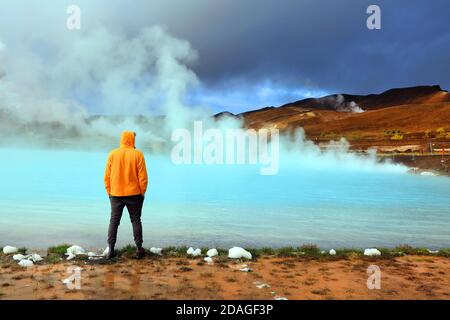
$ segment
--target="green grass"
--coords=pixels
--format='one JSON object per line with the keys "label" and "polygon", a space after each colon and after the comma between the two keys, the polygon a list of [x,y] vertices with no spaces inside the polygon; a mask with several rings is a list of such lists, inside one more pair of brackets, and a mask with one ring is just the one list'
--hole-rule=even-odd
{"label": "green grass", "polygon": [[288,257],[295,256],[296,251],[293,247],[289,246],[290,247],[284,247],[273,250],[273,254],[277,256],[278,257]]}
{"label": "green grass", "polygon": [[56,246],[50,247],[47,249],[47,253],[50,254],[64,255],[67,251],[67,249],[71,246],[67,244],[61,244]]}
{"label": "green grass", "polygon": [[263,255],[275,255],[275,249],[268,247],[264,247],[260,249],[259,250],[260,254]]}
{"label": "green grass", "polygon": [[218,248],[215,249],[218,251],[218,255],[221,256],[228,256],[228,249]]}
{"label": "green grass", "polygon": [[135,248],[137,247],[130,244],[129,244],[124,247],[116,251],[120,254],[130,255],[135,253],[137,249]]}
{"label": "green grass", "polygon": [[[287,257],[295,257],[313,259],[320,259],[329,260],[355,258],[380,259],[389,259],[406,254],[407,255],[422,255],[450,257],[450,249],[442,249],[436,254],[429,253],[426,248],[415,248],[408,246],[401,246],[394,248],[378,248],[382,254],[381,256],[371,257],[367,257],[363,255],[364,250],[356,248],[347,248],[335,249],[336,255],[329,255],[329,251],[320,249],[319,247],[313,244],[307,244],[297,247],[290,246],[277,248],[264,247],[260,248],[244,248],[251,253],[254,260],[264,256]],[[188,248],[186,247],[168,247],[163,249],[163,256],[170,257],[191,257],[185,253]],[[228,249],[217,248],[219,255],[215,259],[220,261],[227,260],[228,253]],[[207,248],[202,248],[202,256],[206,255]]]}
{"label": "green grass", "polygon": [[[362,257],[363,255],[363,250],[356,249],[352,248],[344,248],[342,249],[336,249],[336,256],[334,257],[341,258],[358,257]],[[328,252],[327,253],[328,255]]]}
{"label": "green grass", "polygon": [[436,255],[443,257],[450,257],[450,248],[446,248],[441,250],[440,250],[438,254]]}
{"label": "green grass", "polygon": [[164,248],[162,251],[162,255],[168,257],[187,257],[187,253],[186,252],[188,249],[188,247],[184,246],[179,247],[169,246],[171,247]]}
{"label": "green grass", "polygon": [[305,244],[307,245],[303,245],[298,248],[298,251],[303,253],[304,255],[314,257],[318,257],[322,255],[321,252],[321,251],[316,245],[312,244]]}
{"label": "green grass", "polygon": [[63,261],[63,260],[60,255],[56,254],[49,254],[45,257],[45,261],[50,264],[55,264],[59,262]]}
{"label": "green grass", "polygon": [[[367,259],[371,260],[378,259],[392,259],[396,257],[407,255],[450,257],[450,248],[441,249],[436,253],[430,253],[427,248],[404,245],[398,246],[394,248],[378,248],[382,254],[381,256],[367,257],[363,255],[363,250],[356,248],[347,248],[335,249],[337,255],[329,255],[329,250],[323,250],[313,244],[307,244],[297,247],[291,246],[275,248],[266,247],[258,248],[244,248],[252,254],[253,261],[261,257],[269,256],[282,258],[287,257],[298,259],[333,260],[356,258]],[[48,254],[44,261],[52,264],[64,261],[64,255],[67,249],[71,245],[65,244],[55,246],[47,249]],[[186,253],[188,247],[184,246],[179,247],[171,246],[162,249],[162,257],[181,257],[193,258]],[[228,258],[228,249],[221,248],[217,248],[219,255],[213,259],[219,265],[227,262],[233,260]],[[136,252],[136,247],[132,245],[129,245],[117,250],[118,254],[126,257],[130,256]],[[209,248],[202,248],[202,256],[194,258],[203,259]],[[81,255],[76,258],[77,261],[83,261],[88,259],[88,256]],[[26,254],[28,248],[20,248],[19,253]],[[4,261],[5,256],[2,252],[2,248],[0,248],[0,255]]]}
{"label": "green grass", "polygon": [[426,249],[428,248],[415,248],[408,245],[401,245],[403,246],[398,246],[392,250],[398,253],[401,253],[410,255],[414,254],[415,255],[430,255],[430,252]]}

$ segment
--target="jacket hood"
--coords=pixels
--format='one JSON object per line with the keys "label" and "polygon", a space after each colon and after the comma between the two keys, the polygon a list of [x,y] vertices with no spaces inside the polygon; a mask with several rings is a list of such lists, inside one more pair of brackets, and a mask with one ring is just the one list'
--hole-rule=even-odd
{"label": "jacket hood", "polygon": [[135,148],[135,133],[132,131],[124,131],[123,133],[122,131],[120,142],[120,147],[124,147]]}

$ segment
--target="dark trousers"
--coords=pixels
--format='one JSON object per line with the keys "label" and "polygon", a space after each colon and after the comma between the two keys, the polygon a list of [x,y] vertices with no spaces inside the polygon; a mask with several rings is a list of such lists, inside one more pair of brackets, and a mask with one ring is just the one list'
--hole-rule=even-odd
{"label": "dark trousers", "polygon": [[110,249],[113,250],[117,239],[117,234],[124,207],[126,206],[129,214],[133,229],[134,240],[137,247],[141,249],[143,240],[142,233],[141,215],[144,198],[142,195],[137,195],[135,196],[130,196],[118,197],[112,196],[110,197],[111,209],[111,215],[108,233],[108,244]]}

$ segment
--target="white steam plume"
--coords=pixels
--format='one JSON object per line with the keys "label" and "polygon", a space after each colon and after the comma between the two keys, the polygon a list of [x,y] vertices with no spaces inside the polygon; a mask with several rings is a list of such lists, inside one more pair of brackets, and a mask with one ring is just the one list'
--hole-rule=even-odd
{"label": "white steam plume", "polygon": [[330,102],[333,106],[336,111],[341,112],[361,113],[365,111],[354,101],[346,102],[344,96],[340,94],[339,95],[331,97],[328,98],[328,102]]}
{"label": "white steam plume", "polygon": [[[4,16],[0,23],[0,144],[23,142],[28,145],[35,145],[37,140],[47,143],[79,144],[96,148],[99,143],[116,144],[121,130],[133,130],[137,132],[140,147],[151,147],[157,150],[167,147],[172,128],[190,128],[194,119],[203,119],[205,128],[214,126],[220,129],[233,128],[242,126],[241,120],[229,118],[215,122],[205,110],[185,105],[185,93],[198,84],[199,80],[189,66],[197,60],[197,53],[187,41],[175,37],[159,26],[139,28],[134,30],[125,26],[121,29],[110,23],[93,25],[88,28],[73,32],[66,30],[64,24],[55,27],[57,19],[51,11],[47,23],[12,24],[10,16]],[[312,160],[311,163],[348,163],[357,156],[348,154],[344,142],[339,143],[344,146],[335,153],[323,152],[311,142],[302,139],[292,140],[285,136],[282,140],[282,153],[288,155],[292,152],[301,156],[325,161]],[[338,96],[333,103],[338,111],[363,112],[353,101],[347,104],[343,96]],[[101,16],[102,10],[91,10],[96,12],[96,19],[108,21],[108,16]],[[29,16],[21,11],[22,16],[9,14],[21,22]],[[370,157],[369,164],[373,164],[376,160]],[[29,30],[30,24],[35,27]]]}
{"label": "white steam plume", "polygon": [[[40,44],[42,49],[35,49],[33,40],[28,44],[23,44],[20,51],[9,52],[8,47],[0,42],[0,85],[0,110],[1,134],[36,136],[60,135],[65,138],[91,136],[112,137],[116,139],[122,129],[133,127],[142,128],[141,137],[148,141],[164,141],[165,131],[181,126],[195,117],[199,117],[202,113],[194,108],[186,108],[183,101],[186,90],[198,83],[197,76],[186,66],[195,60],[197,55],[188,42],[171,36],[162,27],[154,26],[142,30],[132,38],[121,32],[100,28],[73,36],[54,38]],[[145,126],[128,116],[134,115],[157,116],[165,115],[165,121],[155,121]],[[114,121],[104,117],[89,119],[89,110],[93,110],[97,113],[111,115],[128,115]]]}

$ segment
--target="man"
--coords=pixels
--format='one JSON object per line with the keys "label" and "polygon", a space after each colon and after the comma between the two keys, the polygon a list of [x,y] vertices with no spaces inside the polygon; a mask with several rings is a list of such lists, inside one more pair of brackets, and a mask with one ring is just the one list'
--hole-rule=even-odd
{"label": "man", "polygon": [[121,135],[120,148],[111,151],[108,157],[105,171],[104,180],[106,191],[109,196],[111,205],[111,215],[108,233],[108,241],[109,249],[108,258],[111,259],[117,255],[114,249],[117,237],[117,232],[125,205],[129,213],[133,229],[134,239],[137,249],[135,258],[140,259],[143,257],[145,252],[142,246],[143,239],[142,234],[141,213],[148,181],[145,161],[143,153],[135,148],[135,133],[130,131],[124,131]]}

